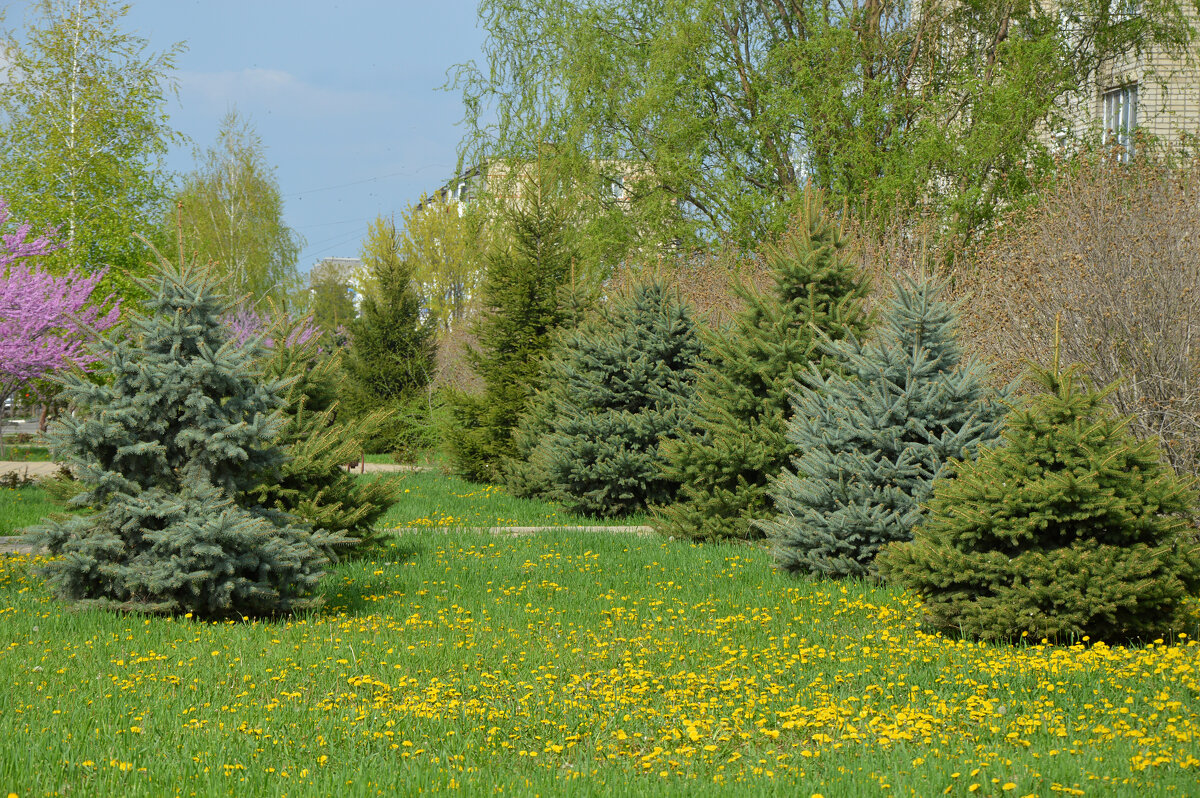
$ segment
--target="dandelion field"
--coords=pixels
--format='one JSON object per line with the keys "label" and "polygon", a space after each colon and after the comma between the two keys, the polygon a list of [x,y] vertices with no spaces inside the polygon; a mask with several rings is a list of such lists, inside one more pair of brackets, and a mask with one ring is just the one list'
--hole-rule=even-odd
{"label": "dandelion field", "polygon": [[982,645],[924,633],[915,600],[898,590],[869,584],[794,580],[771,571],[767,553],[747,546],[703,546],[616,534],[557,531],[522,538],[430,529],[426,514],[391,522],[407,531],[374,559],[337,565],[325,579],[326,607],[301,618],[216,623],[73,610],[54,600],[36,575],[36,558],[0,557],[0,680],[0,795],[382,795],[415,791],[518,794],[692,794],[1049,796],[1195,794],[1200,772],[1200,620],[1178,638],[1142,647]]}

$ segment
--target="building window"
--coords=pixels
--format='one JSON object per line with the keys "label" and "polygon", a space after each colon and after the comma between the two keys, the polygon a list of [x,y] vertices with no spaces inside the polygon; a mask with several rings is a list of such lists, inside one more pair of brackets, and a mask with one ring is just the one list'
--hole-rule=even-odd
{"label": "building window", "polygon": [[1133,151],[1133,134],[1137,125],[1138,86],[1134,83],[1104,93],[1104,117],[1105,143],[1118,145],[1124,148],[1123,161],[1128,161]]}

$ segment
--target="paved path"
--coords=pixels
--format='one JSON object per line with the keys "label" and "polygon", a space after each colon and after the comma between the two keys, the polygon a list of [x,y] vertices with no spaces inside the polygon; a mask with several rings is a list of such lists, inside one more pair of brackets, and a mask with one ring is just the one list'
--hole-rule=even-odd
{"label": "paved path", "polygon": [[365,465],[361,464],[348,469],[353,473],[371,473],[394,472],[421,472],[435,470],[431,467],[407,464],[392,464],[366,463]]}
{"label": "paved path", "polygon": [[13,536],[0,536],[0,556],[9,555],[30,555],[35,553],[35,549],[33,546],[20,542],[22,538]]}
{"label": "paved path", "polygon": [[52,476],[57,472],[59,467],[57,463],[43,461],[39,462],[5,461],[0,461],[0,476],[11,473],[26,474],[31,477],[41,477]]}

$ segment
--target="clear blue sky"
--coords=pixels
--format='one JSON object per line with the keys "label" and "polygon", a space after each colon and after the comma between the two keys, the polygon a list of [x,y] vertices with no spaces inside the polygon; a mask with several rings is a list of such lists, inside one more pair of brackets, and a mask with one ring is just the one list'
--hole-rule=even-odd
{"label": "clear blue sky", "polygon": [[[481,59],[483,35],[476,23],[476,0],[346,0],[134,0],[124,26],[147,39],[152,50],[160,51],[179,41],[188,47],[178,60],[179,94],[168,106],[172,124],[193,142],[172,151],[167,165],[174,171],[188,171],[193,167],[192,147],[213,144],[221,117],[233,106],[250,122],[264,143],[285,201],[286,222],[308,241],[297,264],[302,273],[323,256],[356,256],[368,223],[380,214],[396,214],[452,177],[463,131],[460,93],[440,91],[453,64]],[[31,2],[5,2],[7,27],[21,29]]]}

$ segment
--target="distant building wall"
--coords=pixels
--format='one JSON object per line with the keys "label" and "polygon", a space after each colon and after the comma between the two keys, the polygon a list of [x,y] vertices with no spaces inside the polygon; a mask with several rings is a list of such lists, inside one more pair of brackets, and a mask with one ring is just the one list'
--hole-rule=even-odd
{"label": "distant building wall", "polygon": [[[1185,55],[1172,55],[1153,47],[1142,52],[1113,59],[1100,67],[1086,87],[1068,97],[1063,105],[1067,123],[1064,133],[1076,141],[1099,130],[1107,141],[1125,142],[1131,130],[1140,130],[1168,143],[1178,142],[1182,133],[1200,135],[1200,53],[1193,53],[1192,63]],[[1184,6],[1195,28],[1200,21],[1194,8]]]}

